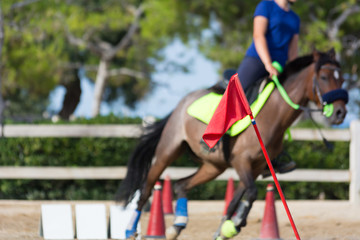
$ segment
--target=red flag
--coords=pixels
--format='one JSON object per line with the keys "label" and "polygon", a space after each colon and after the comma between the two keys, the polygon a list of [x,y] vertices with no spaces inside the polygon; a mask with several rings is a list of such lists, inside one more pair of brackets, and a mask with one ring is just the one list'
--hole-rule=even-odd
{"label": "red flag", "polygon": [[203,139],[210,148],[214,147],[219,140],[234,123],[239,120],[247,116],[252,114],[250,107],[241,85],[237,73],[231,77],[228,86],[220,102],[205,131],[203,135]]}

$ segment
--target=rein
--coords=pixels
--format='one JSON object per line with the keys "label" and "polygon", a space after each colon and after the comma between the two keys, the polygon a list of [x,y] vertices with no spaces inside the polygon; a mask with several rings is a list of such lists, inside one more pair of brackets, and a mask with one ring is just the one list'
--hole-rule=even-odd
{"label": "rein", "polygon": [[[316,94],[321,104],[322,109],[319,108],[315,109],[299,105],[292,102],[286,91],[281,84],[275,74],[272,78],[282,97],[290,106],[296,110],[302,110],[309,113],[314,112],[322,112],[326,117],[330,117],[333,113],[333,102],[337,100],[344,100],[346,104],[348,101],[348,95],[347,91],[341,88],[330,91],[322,95],[318,84],[316,80],[316,76],[313,77],[313,90]],[[323,66],[319,69],[327,69],[334,70],[338,77],[340,68],[327,66]],[[275,61],[272,65],[279,71],[277,72],[282,72],[282,67],[279,63]]]}

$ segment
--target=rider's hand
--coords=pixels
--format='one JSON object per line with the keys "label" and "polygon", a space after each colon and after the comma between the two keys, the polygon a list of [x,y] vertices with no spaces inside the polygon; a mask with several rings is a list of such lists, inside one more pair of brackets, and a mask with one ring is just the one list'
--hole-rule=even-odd
{"label": "rider's hand", "polygon": [[271,63],[270,64],[266,64],[265,67],[265,68],[269,74],[269,75],[271,79],[274,75],[276,76],[278,75],[278,71],[273,67]]}

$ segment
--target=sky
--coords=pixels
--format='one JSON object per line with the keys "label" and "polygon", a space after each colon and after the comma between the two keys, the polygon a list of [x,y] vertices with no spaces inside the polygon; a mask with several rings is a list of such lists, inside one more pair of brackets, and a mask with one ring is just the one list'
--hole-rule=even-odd
{"label": "sky", "polygon": [[[220,79],[219,72],[219,64],[211,61],[207,59],[197,50],[195,46],[184,46],[180,41],[176,41],[164,49],[164,53],[168,60],[183,63],[191,61],[190,73],[157,73],[153,74],[153,79],[158,84],[156,88],[137,104],[135,110],[126,107],[121,99],[111,105],[104,103],[101,104],[100,115],[106,115],[113,113],[118,116],[142,117],[153,116],[159,118],[164,117],[172,111],[183,97],[189,93],[196,90],[209,87],[216,83]],[[74,113],[75,117],[81,117],[90,118],[94,91],[94,85],[90,80],[83,76],[81,79],[81,84],[82,92],[80,102]],[[56,112],[60,111],[63,98],[65,94],[65,88],[60,86],[53,91],[50,96],[50,104],[48,108],[52,112]],[[340,128],[349,127],[351,121],[359,118],[356,110],[348,105],[348,113],[343,124],[333,127]],[[360,89],[355,89],[349,93],[351,99],[357,98],[360,94]]]}
{"label": "sky", "polygon": [[[208,60],[203,56],[199,52],[194,46],[184,46],[180,41],[176,41],[163,50],[165,55],[169,61],[184,62],[191,62],[190,73],[156,73],[152,76],[155,82],[158,83],[157,87],[141,101],[136,106],[136,110],[131,110],[124,105],[122,100],[118,100],[111,106],[105,103],[101,103],[100,115],[107,115],[112,112],[116,115],[123,116],[136,116],[143,117],[148,116],[163,117],[172,111],[180,100],[186,95],[191,92],[202,88],[206,88],[216,83],[219,79],[218,68],[219,70],[219,64]],[[91,114],[92,101],[94,92],[94,85],[85,77],[81,77],[81,86],[82,92],[79,104],[74,113],[75,116],[89,118]],[[50,102],[49,109],[57,113],[61,108],[62,101],[65,94],[65,88],[60,86],[53,91],[50,96]]]}

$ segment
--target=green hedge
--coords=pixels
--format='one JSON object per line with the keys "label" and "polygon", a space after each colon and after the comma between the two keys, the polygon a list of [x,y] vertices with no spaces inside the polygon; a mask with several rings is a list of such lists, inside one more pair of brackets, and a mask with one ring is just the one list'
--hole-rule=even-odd
{"label": "green hedge", "polygon": [[[1,138],[0,143],[0,165],[5,166],[125,166],[130,155],[138,140],[121,138]],[[87,199],[106,200],[112,200],[120,181],[114,180],[74,180],[70,181],[56,180],[0,180],[0,199],[30,199],[34,200],[51,199],[83,200]],[[285,149],[297,163],[299,168],[344,169],[349,169],[349,143],[341,142],[334,143],[334,151],[327,150],[322,142],[301,142],[295,141],[290,143],[285,143]],[[348,199],[349,183],[329,183],[281,182],[282,187],[287,199],[316,199],[323,196],[327,199]],[[212,181],[212,182],[196,187],[189,193],[189,198],[199,200],[224,199],[227,181]],[[88,124],[92,121],[99,123],[139,123],[140,119],[113,119],[109,120],[98,119],[94,120],[80,120],[80,122]],[[173,166],[198,166],[185,155],[174,163]],[[256,182],[259,189],[259,200],[265,197],[266,182]]]}

